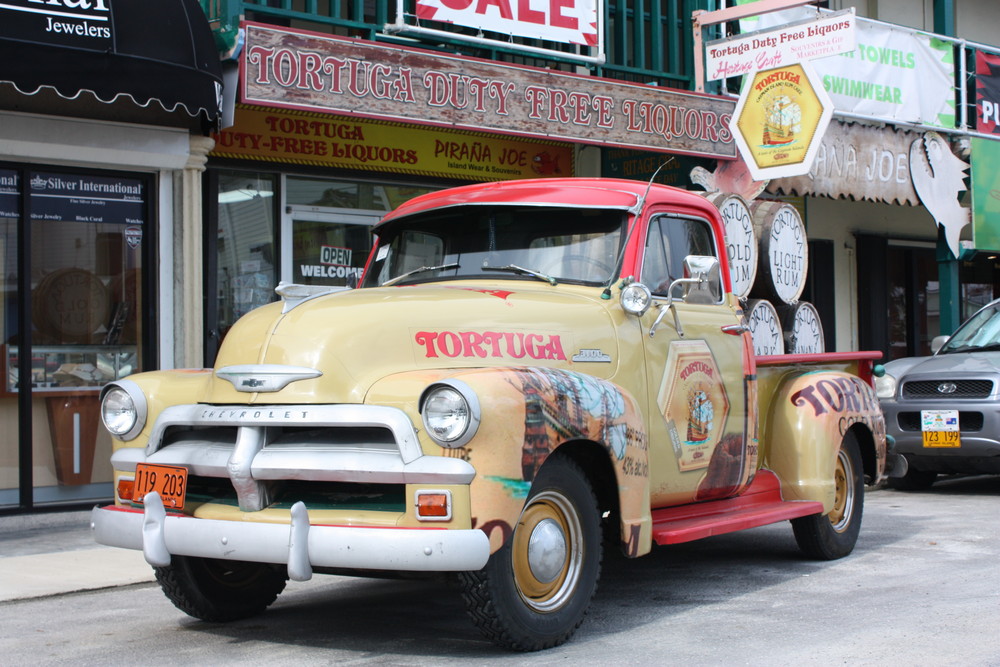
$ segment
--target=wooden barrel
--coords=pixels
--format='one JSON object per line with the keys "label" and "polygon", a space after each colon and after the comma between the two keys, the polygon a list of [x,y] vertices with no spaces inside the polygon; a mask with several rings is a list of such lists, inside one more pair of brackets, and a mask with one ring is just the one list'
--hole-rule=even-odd
{"label": "wooden barrel", "polygon": [[825,341],[820,317],[818,312],[812,304],[800,301],[793,306],[789,305],[781,306],[777,308],[783,327],[786,353],[794,354],[825,353]]}
{"label": "wooden barrel", "polygon": [[758,274],[751,295],[786,304],[796,304],[803,290],[808,266],[808,247],[804,225],[798,212],[791,204],[775,201],[761,201],[751,207],[752,220],[760,243]]}
{"label": "wooden barrel", "polygon": [[731,280],[734,294],[742,300],[748,296],[757,276],[758,258],[758,243],[749,205],[744,198],[737,194],[714,192],[705,195],[706,199],[715,205],[720,213],[725,225],[725,240]]}
{"label": "wooden barrel", "polygon": [[768,300],[750,300],[747,304],[746,315],[753,341],[754,353],[759,356],[780,355],[785,353],[784,338],[779,317],[775,308]]}

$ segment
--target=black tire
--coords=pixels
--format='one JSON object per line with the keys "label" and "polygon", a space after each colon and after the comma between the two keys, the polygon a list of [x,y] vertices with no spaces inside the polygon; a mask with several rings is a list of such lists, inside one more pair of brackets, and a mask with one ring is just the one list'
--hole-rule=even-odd
{"label": "black tire", "polygon": [[555,454],[544,464],[535,478],[528,498],[511,536],[480,571],[459,573],[468,614],[485,636],[502,647],[519,651],[534,651],[559,645],[569,639],[582,622],[596,589],[601,570],[602,548],[601,518],[594,493],[582,470],[570,459]]}
{"label": "black tire", "polygon": [[851,553],[857,541],[862,520],[864,497],[864,485],[863,466],[859,446],[855,435],[849,431],[844,437],[838,452],[835,474],[835,496],[834,507],[829,513],[802,517],[791,521],[795,538],[799,547],[808,557],[823,560],[832,560],[844,557]]}
{"label": "black tire", "polygon": [[157,581],[166,596],[177,608],[191,616],[209,622],[226,622],[254,616],[264,611],[284,589],[287,578],[286,567],[276,565],[180,556],[173,555],[170,566],[154,568]]}
{"label": "black tire", "polygon": [[887,485],[892,489],[908,491],[916,491],[925,490],[931,487],[936,480],[938,475],[934,472],[920,470],[915,468],[910,465],[907,470],[904,476],[900,477],[888,478]]}

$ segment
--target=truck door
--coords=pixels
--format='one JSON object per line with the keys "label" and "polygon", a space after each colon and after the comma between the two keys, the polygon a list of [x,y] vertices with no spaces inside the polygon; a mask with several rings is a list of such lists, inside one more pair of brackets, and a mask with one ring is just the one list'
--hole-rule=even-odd
{"label": "truck door", "polygon": [[687,294],[684,285],[674,285],[670,300],[672,282],[684,276],[685,258],[690,255],[721,256],[710,225],[705,219],[668,214],[651,216],[645,240],[640,279],[653,293],[655,305],[642,318],[646,370],[650,476],[653,507],[734,495],[749,482],[756,467],[756,382],[753,373],[752,341],[743,324],[739,303],[733,295],[699,289]]}

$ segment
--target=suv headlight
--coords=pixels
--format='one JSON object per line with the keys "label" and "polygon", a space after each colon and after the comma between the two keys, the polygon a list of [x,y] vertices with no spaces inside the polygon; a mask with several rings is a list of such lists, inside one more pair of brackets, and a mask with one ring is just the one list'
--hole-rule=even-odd
{"label": "suv headlight", "polygon": [[103,392],[101,404],[101,416],[106,429],[114,436],[125,441],[133,439],[140,433],[145,424],[147,413],[147,406],[145,397],[140,387],[130,380],[119,380],[106,386]]}
{"label": "suv headlight", "polygon": [[420,408],[423,424],[429,436],[439,445],[450,448],[460,447],[469,442],[475,434],[479,426],[481,413],[479,402],[475,392],[463,382],[456,380],[447,380],[435,384],[425,390],[420,403]]}
{"label": "suv headlight", "polygon": [[875,388],[877,397],[881,399],[889,399],[894,397],[897,389],[897,378],[886,372],[883,376],[875,378]]}

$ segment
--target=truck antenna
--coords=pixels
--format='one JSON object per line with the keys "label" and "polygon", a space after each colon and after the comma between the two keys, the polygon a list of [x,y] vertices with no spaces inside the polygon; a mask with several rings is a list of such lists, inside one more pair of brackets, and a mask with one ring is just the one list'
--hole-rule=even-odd
{"label": "truck antenna", "polygon": [[[622,260],[633,232],[638,225],[638,218],[642,211],[647,197],[652,185],[660,171],[666,166],[673,162],[674,158],[672,157],[659,165],[651,177],[642,196],[638,198],[635,204],[627,210],[636,217],[636,223],[628,232],[615,265],[618,266]],[[612,283],[607,286],[602,293],[601,298],[606,300],[611,298],[611,293]]]}

